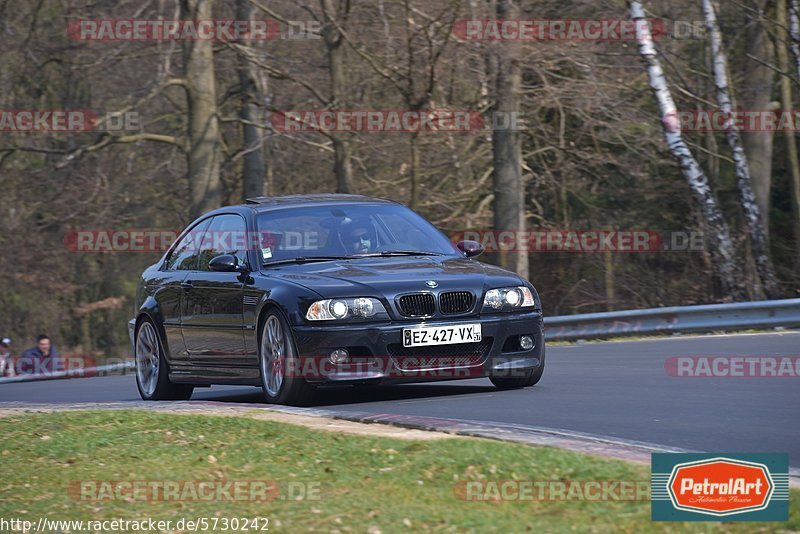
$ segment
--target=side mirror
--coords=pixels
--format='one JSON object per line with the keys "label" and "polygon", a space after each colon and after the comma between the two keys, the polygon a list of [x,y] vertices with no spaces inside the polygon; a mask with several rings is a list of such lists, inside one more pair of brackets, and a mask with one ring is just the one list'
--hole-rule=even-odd
{"label": "side mirror", "polygon": [[457,242],[457,248],[462,252],[469,258],[475,257],[483,253],[484,249],[481,244],[475,241],[469,240]]}
{"label": "side mirror", "polygon": [[237,257],[231,254],[224,254],[212,258],[209,262],[209,267],[211,271],[218,272],[243,272],[247,270],[245,264],[239,265]]}

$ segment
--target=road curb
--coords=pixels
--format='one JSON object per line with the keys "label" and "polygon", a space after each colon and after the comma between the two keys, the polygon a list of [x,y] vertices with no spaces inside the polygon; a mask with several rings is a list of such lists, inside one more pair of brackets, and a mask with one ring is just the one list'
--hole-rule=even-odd
{"label": "road curb", "polygon": [[[251,403],[238,403],[233,407],[229,402],[203,401],[171,401],[167,403],[156,403],[143,401],[103,403],[49,404],[13,402],[0,403],[0,409],[18,410],[22,413],[76,410],[141,410],[179,414],[202,413],[203,408],[224,409],[231,416],[243,415],[254,410],[264,410],[295,415],[335,419],[361,423],[386,425],[417,430],[432,431],[467,437],[473,437],[538,446],[547,446],[580,453],[645,465],[649,465],[652,452],[704,452],[660,445],[651,443],[550,428],[494,422],[478,422],[456,419],[363,412],[352,412],[345,415],[325,409],[267,405]],[[800,469],[790,468],[790,487],[800,489]]]}

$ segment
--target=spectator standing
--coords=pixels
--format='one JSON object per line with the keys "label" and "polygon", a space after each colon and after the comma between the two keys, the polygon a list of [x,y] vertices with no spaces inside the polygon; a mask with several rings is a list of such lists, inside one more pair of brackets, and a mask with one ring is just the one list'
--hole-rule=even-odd
{"label": "spectator standing", "polygon": [[39,372],[43,369],[47,372],[52,372],[59,369],[59,355],[49,336],[42,334],[37,337],[37,346],[27,349],[21,354],[21,358],[28,368],[35,373]]}
{"label": "spectator standing", "polygon": [[5,377],[11,377],[15,376],[14,362],[11,351],[12,340],[7,337],[0,338],[0,378]]}

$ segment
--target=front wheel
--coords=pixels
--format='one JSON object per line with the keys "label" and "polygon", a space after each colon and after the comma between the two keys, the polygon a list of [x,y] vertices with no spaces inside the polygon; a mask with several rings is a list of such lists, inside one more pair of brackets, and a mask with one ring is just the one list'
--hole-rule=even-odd
{"label": "front wheel", "polygon": [[192,396],[193,386],[171,383],[168,377],[168,369],[162,343],[151,319],[143,319],[136,334],[135,356],[136,376],[137,386],[142,400],[187,400]]}
{"label": "front wheel", "polygon": [[306,382],[299,374],[300,368],[291,332],[285,319],[276,311],[270,311],[261,330],[261,338],[259,346],[260,372],[262,388],[266,400],[271,403],[304,406],[312,403],[315,392],[315,388]]}

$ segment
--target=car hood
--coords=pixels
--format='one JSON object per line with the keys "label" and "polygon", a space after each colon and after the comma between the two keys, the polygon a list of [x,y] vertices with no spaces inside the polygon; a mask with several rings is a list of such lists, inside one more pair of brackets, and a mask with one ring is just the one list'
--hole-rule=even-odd
{"label": "car hood", "polygon": [[431,290],[426,283],[430,281],[436,282],[436,291],[455,289],[472,290],[479,294],[489,288],[522,285],[520,277],[501,268],[464,258],[416,257],[383,257],[282,266],[261,271],[264,275],[301,285],[316,292],[325,298],[332,298],[352,296],[388,296],[409,292]]}

